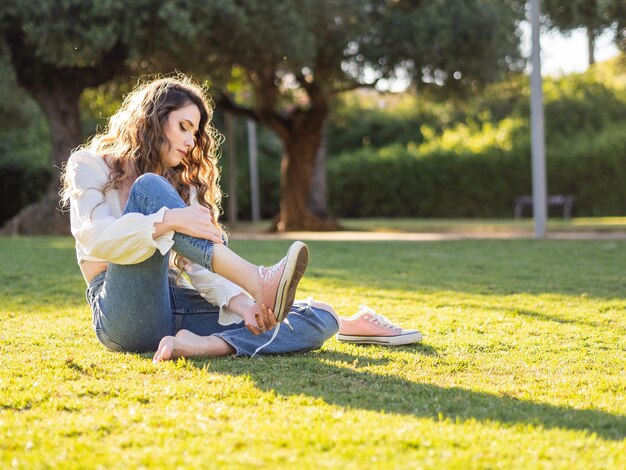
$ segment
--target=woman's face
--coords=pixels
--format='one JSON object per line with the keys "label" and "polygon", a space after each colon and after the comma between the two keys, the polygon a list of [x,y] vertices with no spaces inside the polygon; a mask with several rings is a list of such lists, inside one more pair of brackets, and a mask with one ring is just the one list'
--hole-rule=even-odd
{"label": "woman's face", "polygon": [[198,107],[194,104],[189,104],[170,113],[166,122],[164,129],[164,133],[167,141],[161,150],[161,158],[164,165],[171,168],[177,166],[195,146],[195,136],[198,130],[201,115]]}

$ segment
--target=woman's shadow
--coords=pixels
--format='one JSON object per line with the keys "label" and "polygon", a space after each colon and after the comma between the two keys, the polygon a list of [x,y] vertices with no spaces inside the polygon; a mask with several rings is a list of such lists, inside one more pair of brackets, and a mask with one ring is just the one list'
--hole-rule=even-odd
{"label": "woman's shadow", "polygon": [[[211,361],[210,368],[213,372],[235,375],[244,375],[253,380],[258,389],[288,396],[305,395],[323,399],[326,403],[348,408],[409,415],[437,420],[449,419],[456,422],[472,419],[479,421],[494,421],[509,425],[521,423],[548,429],[554,428],[584,431],[608,440],[620,440],[626,438],[626,417],[592,409],[583,410],[518,399],[513,397],[469,390],[459,387],[444,387],[432,384],[415,382],[390,375],[381,375],[359,370],[360,365],[384,365],[388,360],[384,358],[361,357],[336,351],[323,351],[315,353],[288,355],[258,360],[239,359]],[[419,345],[419,353],[426,354],[437,354],[433,349]],[[206,367],[206,361],[192,360],[196,365]]]}

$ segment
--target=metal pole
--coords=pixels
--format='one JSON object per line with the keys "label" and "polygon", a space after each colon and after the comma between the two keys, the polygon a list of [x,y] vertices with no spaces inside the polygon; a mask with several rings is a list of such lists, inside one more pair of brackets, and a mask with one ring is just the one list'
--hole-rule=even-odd
{"label": "metal pole", "polygon": [[230,112],[225,112],[226,127],[227,149],[229,174],[228,175],[228,221],[232,228],[236,225],[238,219],[237,186],[236,144],[235,127],[234,118]]}
{"label": "metal pole", "polygon": [[540,239],[546,237],[547,213],[547,194],[545,152],[544,120],[540,48],[540,13],[539,0],[531,0],[532,51],[531,56],[532,69],[531,76],[531,144],[532,174],[533,210],[535,229],[535,238]]}
{"label": "metal pole", "polygon": [[257,162],[258,158],[257,149],[257,141],[256,124],[254,120],[248,118],[247,123],[249,159],[250,179],[251,200],[252,221],[257,223],[260,219],[259,183],[258,180],[258,171]]}

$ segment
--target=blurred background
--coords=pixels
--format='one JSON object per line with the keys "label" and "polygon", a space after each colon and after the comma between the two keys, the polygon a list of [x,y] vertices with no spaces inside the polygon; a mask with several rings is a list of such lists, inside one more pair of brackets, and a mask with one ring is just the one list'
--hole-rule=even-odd
{"label": "blurred background", "polygon": [[[4,0],[0,6],[0,217],[4,233],[68,233],[68,218],[58,210],[59,172],[71,151],[104,126],[128,90],[146,77],[183,71],[206,85],[216,107],[215,123],[225,137],[221,155],[224,221],[260,220],[277,230],[329,230],[341,227],[337,220],[360,218],[513,218],[515,199],[531,193],[529,53],[528,2],[520,0],[362,0],[207,1],[147,0],[120,2],[112,0]],[[622,0],[545,0],[541,3],[547,179],[549,195],[572,195],[574,217],[626,216],[626,3]],[[561,217],[560,208],[552,208],[549,215]]]}

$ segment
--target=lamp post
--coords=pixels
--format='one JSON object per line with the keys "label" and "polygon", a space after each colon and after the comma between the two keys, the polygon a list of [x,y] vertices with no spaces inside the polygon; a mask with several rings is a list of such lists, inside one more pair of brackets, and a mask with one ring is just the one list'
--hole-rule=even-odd
{"label": "lamp post", "polygon": [[260,219],[260,211],[259,188],[258,165],[257,139],[256,124],[254,120],[249,119],[247,120],[248,142],[249,163],[250,175],[251,209],[252,213],[252,221],[257,223]]}
{"label": "lamp post", "polygon": [[532,66],[531,79],[531,144],[533,212],[535,231],[535,238],[540,239],[545,238],[547,221],[547,195],[545,151],[544,119],[540,49],[540,11],[539,0],[531,0],[531,17],[532,41],[531,62]]}

